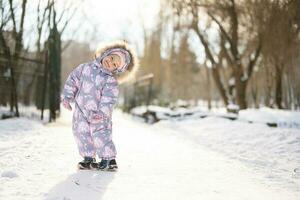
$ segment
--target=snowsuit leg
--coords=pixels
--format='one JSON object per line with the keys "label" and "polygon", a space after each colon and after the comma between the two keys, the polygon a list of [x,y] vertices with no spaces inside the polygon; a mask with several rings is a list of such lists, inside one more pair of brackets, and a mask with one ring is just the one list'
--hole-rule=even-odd
{"label": "snowsuit leg", "polygon": [[96,150],[95,148],[93,139],[91,135],[90,126],[89,122],[86,119],[83,114],[77,106],[75,103],[75,110],[74,108],[72,127],[74,137],[78,147],[79,153],[82,157],[91,157],[95,158],[96,154]]}
{"label": "snowsuit leg", "polygon": [[110,160],[111,159],[115,159],[117,152],[113,141],[112,140],[112,124],[111,120],[107,119],[97,123],[92,123],[90,124],[91,130],[91,134],[93,138],[95,147],[99,158]]}

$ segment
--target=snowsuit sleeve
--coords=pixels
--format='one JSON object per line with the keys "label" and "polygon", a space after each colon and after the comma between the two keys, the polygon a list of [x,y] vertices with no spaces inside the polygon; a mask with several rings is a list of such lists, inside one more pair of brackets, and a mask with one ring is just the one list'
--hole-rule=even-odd
{"label": "snowsuit sleeve", "polygon": [[98,108],[99,108],[98,112],[91,115],[91,120],[90,118],[91,123],[96,123],[103,120],[106,121],[110,121],[112,116],[113,109],[117,103],[118,101],[119,91],[118,84],[117,80],[113,77],[109,76],[106,81],[105,85],[103,87],[102,92],[101,99],[98,105],[99,105]]}
{"label": "snowsuit sleeve", "polygon": [[61,94],[60,98],[63,103],[65,101],[69,103],[71,102],[74,102],[76,94],[78,91],[80,82],[81,74],[84,64],[81,64],[75,68],[69,75],[66,81]]}

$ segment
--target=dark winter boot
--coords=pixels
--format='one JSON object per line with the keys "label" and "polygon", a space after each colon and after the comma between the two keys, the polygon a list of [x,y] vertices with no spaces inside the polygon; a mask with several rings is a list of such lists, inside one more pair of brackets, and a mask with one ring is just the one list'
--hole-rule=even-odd
{"label": "dark winter boot", "polygon": [[96,159],[91,157],[84,157],[84,160],[78,163],[78,169],[91,169],[91,164],[96,162]]}
{"label": "dark winter boot", "polygon": [[117,166],[116,160],[114,159],[110,160],[102,159],[101,162],[97,163],[93,163],[91,164],[91,168],[99,170],[108,171],[116,171],[118,167]]}
{"label": "dark winter boot", "polygon": [[118,168],[117,164],[115,159],[113,159],[109,161],[108,168],[109,171],[116,171]]}

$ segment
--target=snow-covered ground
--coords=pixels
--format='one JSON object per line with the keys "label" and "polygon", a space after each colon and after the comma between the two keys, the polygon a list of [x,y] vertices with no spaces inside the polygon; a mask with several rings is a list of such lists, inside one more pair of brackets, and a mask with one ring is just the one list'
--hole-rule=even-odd
{"label": "snow-covered ground", "polygon": [[291,111],[287,110],[273,109],[265,107],[263,107],[259,109],[251,109],[241,110],[239,113],[239,118],[242,122],[243,120],[247,121],[250,121],[256,123],[263,123],[261,124],[270,123],[276,123],[279,127],[286,128],[296,128],[300,129],[300,112],[298,111]]}
{"label": "snow-covered ground", "polygon": [[[300,111],[294,111],[277,109],[273,109],[266,107],[262,107],[258,109],[248,108],[249,109],[240,110],[238,114],[234,113],[228,113],[225,107],[217,108],[213,108],[210,110],[208,110],[207,106],[197,106],[185,108],[181,107],[176,107],[172,109],[168,107],[164,107],[152,105],[147,106],[142,106],[134,107],[130,112],[134,115],[138,116],[142,116],[148,111],[154,112],[159,120],[172,119],[180,120],[191,119],[196,119],[206,117],[208,116],[213,117],[229,118],[234,119],[245,122],[265,124],[269,124],[270,126],[274,126],[284,128],[296,128],[300,129]],[[231,109],[236,107],[234,105],[230,105]]]}
{"label": "snow-covered ground", "polygon": [[[18,108],[20,117],[27,118],[40,121],[41,117],[41,110],[38,110],[35,105],[30,105],[30,106],[22,104],[23,103],[18,103]],[[13,116],[14,114],[14,112],[10,112],[10,108],[8,106],[4,107],[5,106],[0,106],[0,120],[1,120],[3,116]],[[44,110],[43,119],[43,123],[47,123],[49,120],[49,110],[47,109]]]}
{"label": "snow-covered ground", "polygon": [[270,128],[262,124],[252,124],[212,117],[201,119],[193,119],[182,121],[162,121],[154,125],[149,125],[135,120],[130,116],[118,111],[114,113],[113,137],[118,151],[117,160],[119,167],[119,172],[83,171],[77,171],[76,165],[81,159],[78,154],[71,130],[71,112],[63,111],[62,116],[57,122],[45,125],[41,123],[24,118],[18,119],[9,119],[0,121],[0,199],[13,200],[39,199],[50,200],[90,200],[143,199],[147,200],[158,199],[223,199],[239,200],[248,199],[297,200],[300,195],[300,175],[292,170],[300,167],[300,129]]}
{"label": "snow-covered ground", "polygon": [[289,190],[300,192],[300,174],[296,173],[300,170],[300,129],[276,128],[271,128],[263,124],[251,124],[246,122],[236,121],[232,121],[227,119],[214,117],[207,118],[174,122],[170,121],[162,121],[155,125],[157,128],[161,127],[173,130],[174,134],[181,135],[185,138],[188,138],[201,146],[204,146],[231,159],[239,162],[252,169],[255,174],[267,185],[277,186]]}

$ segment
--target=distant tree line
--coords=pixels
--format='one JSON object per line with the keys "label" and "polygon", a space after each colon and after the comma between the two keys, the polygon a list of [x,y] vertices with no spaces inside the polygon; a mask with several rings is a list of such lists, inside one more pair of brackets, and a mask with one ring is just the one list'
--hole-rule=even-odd
{"label": "distant tree line", "polygon": [[[225,106],[235,104],[242,108],[265,106],[289,109],[300,109],[300,82],[298,78],[300,74],[300,0],[276,0],[272,1],[260,0],[244,0],[240,1],[232,0],[167,0],[163,2],[156,29],[150,33],[144,33],[144,54],[141,59],[142,73],[154,72],[154,91],[159,102],[180,100],[203,99],[211,106],[211,102],[221,100]],[[197,63],[197,51],[203,52],[205,60]]]}
{"label": "distant tree line", "polygon": [[[59,111],[59,99],[61,80],[61,55],[64,48],[61,44],[61,37],[76,11],[76,5],[72,2],[66,1],[63,8],[57,9],[57,2],[53,0],[47,0],[31,1],[23,0],[19,1],[11,0],[0,0],[0,89],[0,105],[5,106],[9,105],[12,112],[19,117],[19,103],[26,105],[34,105],[39,109],[49,108],[50,112],[50,121],[55,119]],[[31,19],[31,28],[26,30],[24,23]],[[29,42],[26,47],[24,38]],[[29,13],[31,9],[35,13]],[[31,44],[35,44],[33,49]]]}

